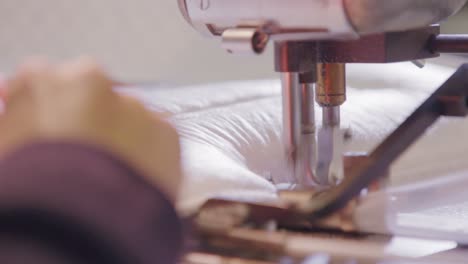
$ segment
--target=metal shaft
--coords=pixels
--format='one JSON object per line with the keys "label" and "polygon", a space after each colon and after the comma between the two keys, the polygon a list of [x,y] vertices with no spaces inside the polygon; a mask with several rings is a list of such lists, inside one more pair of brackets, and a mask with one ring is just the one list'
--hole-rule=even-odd
{"label": "metal shaft", "polygon": [[322,107],[322,126],[318,133],[318,161],[316,173],[316,177],[321,185],[334,185],[340,182],[344,176],[342,145],[343,137],[340,126],[340,107],[346,100],[346,73],[344,64],[318,64],[318,79],[316,92],[318,104]]}
{"label": "metal shaft", "polygon": [[315,98],[314,83],[301,83],[302,105],[302,127],[301,132],[302,132],[299,161],[302,166],[301,176],[302,176],[300,184],[304,186],[316,185],[320,183],[316,177],[317,155],[316,132],[315,109]]}
{"label": "metal shaft", "polygon": [[322,110],[322,121],[324,126],[335,126],[340,125],[341,115],[340,110],[340,106],[333,106],[329,107],[323,107]]}
{"label": "metal shaft", "polygon": [[468,53],[468,35],[446,35],[442,34],[434,38],[434,40],[430,43],[430,47],[433,52],[442,53]]}
{"label": "metal shaft", "polygon": [[292,174],[292,182],[297,184],[301,183],[300,168],[300,164],[298,160],[298,153],[301,137],[301,90],[298,73],[284,72],[286,73],[281,73],[283,100],[283,140],[289,167]]}

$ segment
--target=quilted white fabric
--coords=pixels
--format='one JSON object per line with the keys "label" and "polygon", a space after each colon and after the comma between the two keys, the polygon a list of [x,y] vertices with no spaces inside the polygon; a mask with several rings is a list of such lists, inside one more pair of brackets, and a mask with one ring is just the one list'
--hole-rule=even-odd
{"label": "quilted white fabric", "polygon": [[[268,201],[276,198],[275,185],[289,180],[284,161],[281,140],[281,122],[280,83],[276,80],[246,81],[183,87],[171,87],[130,89],[126,91],[139,97],[153,110],[165,113],[178,129],[182,138],[183,156],[186,178],[180,197],[179,207],[182,212],[190,212],[210,197],[224,197]],[[453,73],[455,69],[434,65],[429,65],[421,70],[408,63],[384,65],[360,65],[350,66],[348,72],[348,100],[343,109],[343,127],[351,130],[353,138],[346,145],[347,151],[370,151],[387,135],[393,130],[426,98]],[[468,134],[468,121],[444,119],[426,134],[429,134],[414,146],[392,169],[392,184],[396,186],[425,179],[467,167],[465,151],[468,147],[468,140],[463,140],[463,135]],[[317,112],[317,121],[320,125],[321,115]]]}

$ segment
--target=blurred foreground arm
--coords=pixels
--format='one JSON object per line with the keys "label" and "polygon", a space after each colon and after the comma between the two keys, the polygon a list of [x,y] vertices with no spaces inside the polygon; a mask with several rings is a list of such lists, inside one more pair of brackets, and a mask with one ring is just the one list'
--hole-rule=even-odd
{"label": "blurred foreground arm", "polygon": [[41,62],[33,62],[22,67],[8,83],[4,113],[0,117],[0,263],[169,263],[175,263],[181,246],[182,237],[181,226],[172,204],[176,196],[181,178],[178,136],[174,129],[134,100],[120,96],[112,91],[112,83],[96,65],[88,60],[80,60],[66,65],[56,66]]}

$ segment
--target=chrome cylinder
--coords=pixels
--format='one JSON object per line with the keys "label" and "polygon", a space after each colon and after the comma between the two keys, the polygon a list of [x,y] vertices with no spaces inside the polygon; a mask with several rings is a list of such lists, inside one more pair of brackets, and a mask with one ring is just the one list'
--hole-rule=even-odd
{"label": "chrome cylinder", "polygon": [[281,73],[282,87],[283,123],[283,141],[285,148],[285,153],[292,176],[291,179],[294,183],[298,184],[302,181],[300,175],[300,164],[298,160],[298,152],[301,139],[301,90],[298,73],[284,72],[286,73]]}
{"label": "chrome cylinder", "polygon": [[315,98],[314,83],[303,83],[301,87],[302,102],[301,107],[302,120],[300,153],[299,158],[302,165],[301,176],[301,180],[300,184],[303,186],[319,185],[320,181],[316,177],[317,155],[316,129],[315,110]]}
{"label": "chrome cylinder", "polygon": [[334,106],[332,107],[323,107],[322,110],[322,114],[323,126],[339,126],[340,124],[341,115],[340,112],[340,107],[338,106]]}
{"label": "chrome cylinder", "polygon": [[236,28],[234,29],[229,29],[224,31],[222,35],[222,47],[230,53],[245,55],[252,55],[261,54],[267,46],[269,36],[258,29],[254,28]]}
{"label": "chrome cylinder", "polygon": [[300,40],[339,39],[351,39],[364,34],[377,32],[402,31],[424,27],[444,20],[459,11],[468,0],[393,0],[389,1],[379,0],[232,0],[177,0],[181,13],[188,22],[200,32],[211,37],[220,36],[224,30],[252,25],[263,25],[268,24],[272,25],[270,32],[274,39],[278,37],[283,40]]}

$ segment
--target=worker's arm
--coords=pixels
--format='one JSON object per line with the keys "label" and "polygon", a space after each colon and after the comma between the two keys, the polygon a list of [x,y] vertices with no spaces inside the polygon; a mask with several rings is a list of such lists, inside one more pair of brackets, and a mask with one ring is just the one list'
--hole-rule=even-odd
{"label": "worker's arm", "polygon": [[176,197],[181,177],[178,136],[174,129],[162,119],[147,111],[136,101],[120,96],[112,91],[112,84],[94,63],[84,59],[69,64],[57,66],[42,62],[32,62],[21,68],[15,76],[8,80],[4,114],[0,114],[0,263],[24,264],[35,263],[113,263],[161,263],[174,264],[182,246],[181,224],[172,205]]}
{"label": "worker's arm", "polygon": [[[61,142],[44,142],[26,146],[10,154],[0,162],[0,263],[18,264],[23,263],[72,263],[74,259],[81,263],[175,263],[182,244],[181,226],[173,207],[168,199],[125,162],[106,152],[90,146]],[[49,258],[56,258],[52,262]]]}

